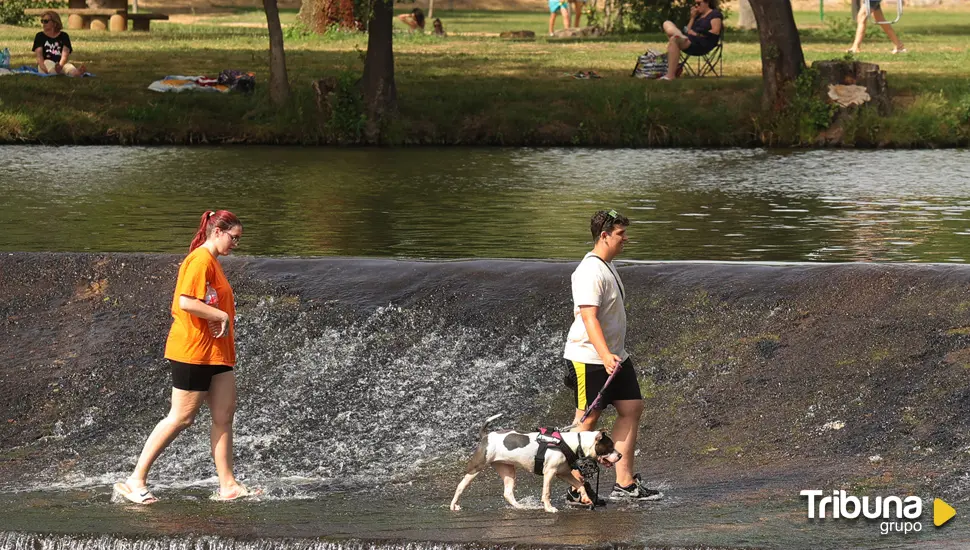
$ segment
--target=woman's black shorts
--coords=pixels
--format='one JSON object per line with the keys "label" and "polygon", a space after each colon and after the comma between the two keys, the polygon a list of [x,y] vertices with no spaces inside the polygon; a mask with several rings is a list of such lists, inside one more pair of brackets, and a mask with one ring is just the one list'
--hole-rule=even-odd
{"label": "woman's black shorts", "polygon": [[690,43],[689,47],[683,50],[686,54],[694,56],[701,56],[705,55],[714,49],[716,42],[711,44],[707,41],[702,41],[691,35],[688,39]]}
{"label": "woman's black shorts", "polygon": [[217,375],[227,372],[232,371],[232,367],[221,365],[200,365],[178,362],[173,360],[169,360],[171,365],[172,381],[173,388],[189,391],[208,391],[210,387],[212,378]]}
{"label": "woman's black shorts", "polygon": [[[577,409],[584,410],[593,403],[597,395],[604,385],[609,376],[603,364],[588,364],[567,360],[567,368],[571,368],[575,374],[576,386],[568,385],[574,389],[574,403]],[[627,400],[641,400],[642,396],[632,359],[628,357],[621,365],[620,370],[604,392],[603,397],[596,409],[602,409],[616,401]]]}

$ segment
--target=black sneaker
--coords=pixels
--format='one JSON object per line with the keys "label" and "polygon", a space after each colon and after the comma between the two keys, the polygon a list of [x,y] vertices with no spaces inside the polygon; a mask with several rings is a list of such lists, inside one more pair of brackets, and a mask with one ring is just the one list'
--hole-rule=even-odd
{"label": "black sneaker", "polygon": [[634,474],[634,482],[628,486],[624,487],[615,484],[612,492],[610,496],[611,500],[629,500],[652,501],[662,499],[663,493],[659,491],[647,488],[643,483],[640,474]]}
{"label": "black sneaker", "polygon": [[[582,503],[581,496],[578,490],[571,487],[567,490],[566,497],[567,504],[571,504],[585,506],[589,505]],[[596,506],[606,506],[607,502],[596,494],[589,483],[584,483],[587,494]]]}

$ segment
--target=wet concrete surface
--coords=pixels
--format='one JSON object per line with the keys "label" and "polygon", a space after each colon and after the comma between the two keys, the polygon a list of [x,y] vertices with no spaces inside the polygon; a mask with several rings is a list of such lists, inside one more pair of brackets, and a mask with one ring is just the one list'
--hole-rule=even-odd
{"label": "wet concrete surface", "polygon": [[[496,476],[487,473],[466,492],[460,514],[446,509],[480,421],[501,406],[518,427],[571,418],[568,399],[559,384],[557,355],[569,313],[568,279],[571,263],[487,261],[438,263],[346,259],[228,259],[225,267],[237,293],[242,322],[240,425],[237,463],[268,489],[262,501],[216,506],[201,489],[159,490],[162,502],[149,508],[111,505],[105,482],[88,482],[56,491],[43,488],[70,479],[121,472],[130,467],[143,435],[167,408],[167,376],[160,356],[179,256],[111,254],[5,254],[0,263],[0,531],[163,537],[221,536],[235,539],[311,537],[538,545],[670,545],[793,548],[888,547],[913,544],[958,548],[970,545],[960,510],[967,507],[966,451],[970,443],[970,269],[960,266],[845,265],[769,266],[686,264],[624,265],[619,269],[630,294],[628,343],[636,359],[646,406],[637,462],[648,480],[662,484],[667,496],[660,504],[546,514],[538,508],[538,483],[523,474],[520,496],[535,509],[508,510]],[[843,490],[858,495],[918,495],[924,499],[923,531],[908,535],[879,535],[879,524],[855,520],[808,521],[800,489]],[[463,346],[453,359],[437,365],[434,354],[416,355],[419,364],[443,390],[400,420],[413,396],[371,398],[337,373],[351,367],[386,368],[417,345],[409,335],[437,332],[446,344]],[[204,441],[191,448],[184,434],[176,455],[165,455],[154,473],[165,482],[212,476]],[[286,356],[332,334],[364,350],[343,364],[326,353],[301,364]],[[496,357],[507,375],[454,402],[445,399],[466,389],[480,374],[461,357]],[[955,505],[959,517],[939,529],[928,520],[933,496]],[[312,474],[328,483],[294,498],[279,479]],[[336,417],[369,409],[386,413],[379,425],[360,420],[337,425]],[[319,386],[290,388],[328,362],[339,362]],[[304,411],[290,427],[280,406]],[[277,429],[293,430],[299,437],[274,432],[270,444],[257,437]],[[541,345],[522,343],[530,330]],[[375,314],[390,305],[402,315]],[[402,439],[399,432],[417,426],[415,434]],[[467,373],[468,382],[447,385]]]}
{"label": "wet concrete surface", "polygon": [[198,489],[159,492],[160,502],[150,506],[109,503],[109,490],[100,486],[87,491],[39,492],[0,496],[0,517],[4,518],[4,532],[43,533],[44,540],[56,540],[61,535],[110,536],[120,549],[138,539],[143,548],[168,547],[172,537],[181,542],[207,537],[260,542],[262,548],[285,548],[291,539],[362,540],[395,547],[424,548],[440,542],[475,547],[643,547],[876,548],[898,547],[963,548],[970,544],[970,532],[965,521],[933,528],[932,507],[924,508],[920,533],[880,535],[880,522],[865,520],[807,520],[805,501],[796,490],[805,474],[811,477],[826,469],[818,463],[812,472],[774,472],[776,476],[743,475],[731,480],[698,479],[694,482],[665,481],[666,499],[651,503],[613,503],[593,511],[564,506],[556,515],[544,512],[538,502],[539,485],[536,480],[523,479],[517,494],[527,509],[510,509],[501,498],[501,483],[493,473],[471,488],[459,513],[448,510],[448,493],[426,494],[428,488],[413,485],[389,487],[385,494],[342,492],[296,501],[264,499],[230,503],[209,502],[207,491]]}

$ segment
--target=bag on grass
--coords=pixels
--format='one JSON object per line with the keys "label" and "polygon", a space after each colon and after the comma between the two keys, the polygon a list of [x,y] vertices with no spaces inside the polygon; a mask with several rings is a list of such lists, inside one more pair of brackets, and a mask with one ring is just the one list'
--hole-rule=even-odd
{"label": "bag on grass", "polygon": [[228,69],[222,71],[218,77],[218,83],[227,86],[234,91],[240,91],[248,94],[254,90],[256,82],[254,73]]}
{"label": "bag on grass", "polygon": [[631,76],[639,78],[656,79],[666,74],[668,68],[667,53],[658,53],[648,49],[643,55],[639,56],[635,67]]}
{"label": "bag on grass", "polygon": [[4,48],[0,53],[0,68],[5,68],[9,69],[10,65],[10,52],[8,48]]}

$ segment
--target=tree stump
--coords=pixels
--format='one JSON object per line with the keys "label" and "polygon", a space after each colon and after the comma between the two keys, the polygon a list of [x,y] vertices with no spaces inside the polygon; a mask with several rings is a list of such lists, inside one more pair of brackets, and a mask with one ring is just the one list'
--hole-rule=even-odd
{"label": "tree stump", "polygon": [[812,68],[817,70],[819,74],[819,92],[823,97],[828,98],[829,85],[851,85],[864,86],[871,99],[870,103],[876,107],[880,114],[887,115],[891,110],[891,99],[886,79],[886,72],[881,70],[877,64],[855,61],[828,60],[830,61],[818,61],[812,64]]}

